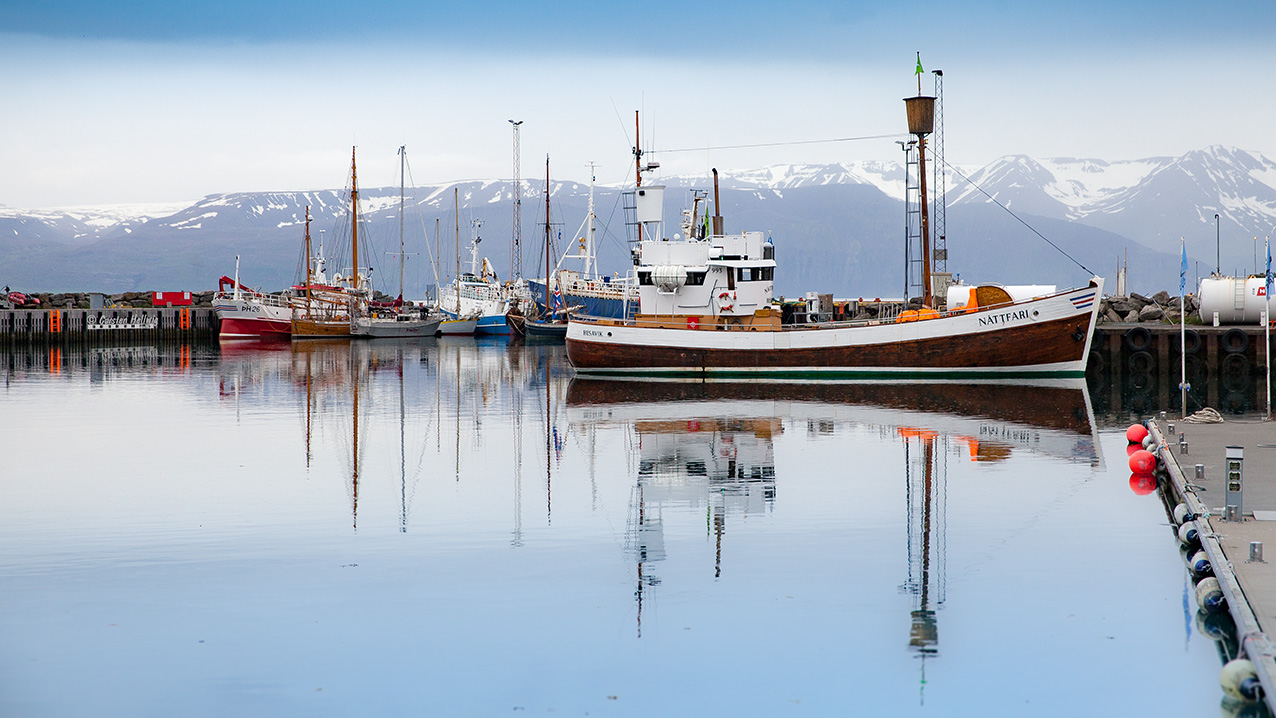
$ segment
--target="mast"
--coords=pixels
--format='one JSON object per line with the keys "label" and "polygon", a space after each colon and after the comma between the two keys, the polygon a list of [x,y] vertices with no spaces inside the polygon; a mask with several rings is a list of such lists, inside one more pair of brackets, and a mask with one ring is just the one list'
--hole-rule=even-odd
{"label": "mast", "polygon": [[597,274],[594,242],[595,238],[594,217],[595,219],[594,185],[596,180],[594,163],[590,161],[591,179],[588,210],[587,216],[586,241],[585,279],[594,279]]}
{"label": "mast", "polygon": [[354,288],[356,296],[359,290],[360,278],[358,255],[358,205],[357,172],[355,160],[355,148],[352,147],[352,182],[351,205],[352,235],[352,258],[354,266]]}
{"label": "mast", "polygon": [[459,235],[459,188],[454,187],[454,214],[456,249],[456,273],[455,277],[456,293],[456,308],[457,318],[461,319],[460,286],[460,258]]}
{"label": "mast", "polygon": [[398,298],[401,304],[403,300],[405,252],[404,243],[404,209],[405,179],[404,174],[406,159],[405,145],[399,148],[399,153],[401,160],[401,177],[399,215],[400,223],[399,282],[399,287]]}
{"label": "mast", "polygon": [[917,136],[918,160],[920,220],[923,280],[923,307],[933,307],[930,253],[930,242],[925,159],[926,136],[933,132],[935,97],[920,95],[920,77],[922,66],[918,58],[916,75],[918,79],[918,95],[905,99],[909,133]]}
{"label": "mast", "polygon": [[552,320],[553,316],[550,306],[549,296],[550,266],[550,177],[549,167],[550,163],[549,156],[547,153],[546,164],[545,201],[545,271],[544,302],[548,319]]}
{"label": "mast", "polygon": [[[310,313],[310,276],[310,204],[306,205],[306,315]],[[305,377],[308,382],[310,377]]]}
{"label": "mast", "polygon": [[[639,115],[639,111],[635,110],[635,144],[633,152],[635,158],[636,174],[635,189],[641,187],[641,173],[642,169],[641,162],[642,151],[639,136],[640,130]],[[642,240],[642,225],[639,221],[637,228],[637,239],[640,244]]]}

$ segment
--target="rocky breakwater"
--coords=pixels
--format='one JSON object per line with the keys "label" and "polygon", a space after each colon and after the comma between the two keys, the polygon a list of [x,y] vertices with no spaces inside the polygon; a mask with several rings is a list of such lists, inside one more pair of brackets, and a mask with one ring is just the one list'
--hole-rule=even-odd
{"label": "rocky breakwater", "polygon": [[[67,293],[32,293],[23,295],[24,303],[12,302],[14,309],[87,309],[91,307],[90,295],[96,293],[69,292]],[[108,307],[147,308],[153,307],[153,292],[126,292],[121,294],[104,295],[104,305]],[[211,307],[215,291],[191,292],[193,306]],[[15,295],[9,295],[11,300]]]}
{"label": "rocky breakwater", "polygon": [[1180,306],[1180,297],[1171,295],[1164,290],[1150,297],[1135,293],[1125,296],[1104,297],[1101,301],[1098,318],[1098,323],[1179,323],[1185,307],[1187,314],[1186,323],[1198,325],[1201,321],[1199,315],[1199,301],[1194,295],[1187,295]]}

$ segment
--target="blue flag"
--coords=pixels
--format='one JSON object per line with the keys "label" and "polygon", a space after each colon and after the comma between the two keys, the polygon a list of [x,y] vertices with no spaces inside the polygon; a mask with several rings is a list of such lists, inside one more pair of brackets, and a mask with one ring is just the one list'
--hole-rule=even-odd
{"label": "blue flag", "polygon": [[1184,294],[1186,283],[1186,276],[1188,267],[1186,254],[1185,243],[1181,241],[1181,259],[1180,280],[1179,287],[1180,295]]}

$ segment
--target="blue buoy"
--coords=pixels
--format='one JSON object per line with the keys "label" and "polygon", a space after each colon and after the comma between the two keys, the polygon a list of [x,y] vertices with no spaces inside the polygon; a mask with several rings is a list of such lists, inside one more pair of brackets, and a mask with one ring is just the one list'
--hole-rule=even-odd
{"label": "blue buoy", "polygon": [[1186,503],[1179,503],[1173,510],[1172,516],[1176,526],[1180,526],[1187,521],[1195,520],[1196,516],[1190,510]]}
{"label": "blue buoy", "polygon": [[1198,550],[1192,556],[1189,561],[1189,568],[1192,574],[1194,580],[1198,581],[1212,575],[1212,568],[1209,560],[1206,554],[1203,550]]}
{"label": "blue buoy", "polygon": [[1227,695],[1238,700],[1249,702],[1259,701],[1263,694],[1261,685],[1252,662],[1246,659],[1235,659],[1226,663],[1220,673],[1220,686]]}
{"label": "blue buoy", "polygon": [[1181,543],[1186,546],[1200,547],[1200,538],[1198,529],[1195,521],[1187,521],[1179,527],[1177,534]]}
{"label": "blue buoy", "polygon": [[1211,614],[1220,613],[1226,610],[1226,601],[1217,578],[1208,576],[1197,583],[1195,592],[1197,604],[1201,610]]}

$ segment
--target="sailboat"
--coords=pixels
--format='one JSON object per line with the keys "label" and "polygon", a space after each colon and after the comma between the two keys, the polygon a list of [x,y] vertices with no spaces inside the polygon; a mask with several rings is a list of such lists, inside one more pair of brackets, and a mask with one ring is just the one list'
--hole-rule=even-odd
{"label": "sailboat", "polygon": [[[437,332],[442,335],[474,335],[481,314],[481,308],[472,304],[468,305],[462,301],[464,284],[460,269],[459,210],[459,189],[454,187],[454,208],[456,255],[456,275],[450,289],[440,292],[439,306],[444,315]],[[471,244],[471,262],[473,266],[477,244],[480,240],[477,235],[477,221],[475,227],[475,236]],[[473,267],[469,276],[473,277]]]}
{"label": "sailboat", "polygon": [[406,148],[402,146],[398,149],[401,160],[401,178],[399,212],[399,290],[397,299],[389,306],[377,306],[370,303],[367,315],[356,315],[351,329],[353,336],[368,338],[399,338],[435,336],[443,317],[427,313],[421,308],[405,309],[403,302],[405,253],[404,238],[404,223]]}
{"label": "sailboat", "polygon": [[[551,303],[550,294],[550,246],[551,235],[549,158],[547,154],[546,164],[545,199],[545,236],[544,240],[546,276],[543,289],[545,314],[540,317],[524,317],[522,331],[527,337],[565,338],[567,330],[567,312]],[[561,294],[556,291],[555,296],[561,301]]]}
{"label": "sailboat", "polygon": [[[292,338],[341,337],[352,336],[356,317],[366,310],[368,276],[360,271],[358,253],[359,235],[357,172],[354,147],[352,149],[350,209],[351,219],[351,239],[353,270],[343,287],[341,275],[334,277],[335,289],[340,291],[316,296],[310,285],[308,276],[306,300],[303,307],[294,309],[291,326]],[[307,261],[309,264],[309,233],[307,232]]]}

